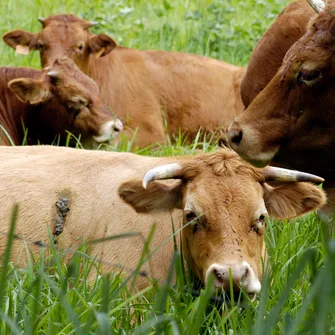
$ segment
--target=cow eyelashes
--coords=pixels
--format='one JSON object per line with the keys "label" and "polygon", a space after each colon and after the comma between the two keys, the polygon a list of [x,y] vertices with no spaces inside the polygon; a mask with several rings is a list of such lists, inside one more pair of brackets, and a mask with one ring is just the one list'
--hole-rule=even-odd
{"label": "cow eyelashes", "polygon": [[258,219],[254,222],[251,228],[251,231],[253,231],[257,233],[258,234],[262,235],[264,233],[265,223],[265,215],[261,214]]}
{"label": "cow eyelashes", "polygon": [[318,70],[311,70],[301,69],[296,78],[298,84],[300,84],[304,83],[308,86],[312,86],[322,78],[322,75],[320,71]]}

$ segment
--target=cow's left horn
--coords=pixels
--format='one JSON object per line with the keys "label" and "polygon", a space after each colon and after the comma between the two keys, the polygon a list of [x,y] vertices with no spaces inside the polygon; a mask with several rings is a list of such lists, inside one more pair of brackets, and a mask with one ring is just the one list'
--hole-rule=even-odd
{"label": "cow's left horn", "polygon": [[276,167],[269,166],[263,169],[263,174],[265,178],[266,181],[281,181],[286,182],[284,181],[299,182],[306,181],[316,183],[320,183],[325,182],[323,178],[315,175],[299,171],[290,170]]}
{"label": "cow's left horn", "polygon": [[46,20],[45,18],[40,17],[39,16],[38,21],[44,25]]}
{"label": "cow's left horn", "polygon": [[146,189],[149,183],[155,180],[178,178],[182,177],[183,173],[183,167],[182,165],[177,163],[172,163],[174,164],[168,164],[154,168],[148,171],[144,176],[142,182],[143,188]]}
{"label": "cow's left horn", "polygon": [[47,75],[52,78],[59,78],[59,73],[57,71],[53,70],[48,72],[47,71]]}
{"label": "cow's left horn", "polygon": [[97,21],[89,21],[88,23],[88,27],[90,27],[95,26],[99,24]]}
{"label": "cow's left horn", "polygon": [[307,0],[307,1],[312,8],[314,9],[317,14],[318,14],[323,11],[326,6],[326,3],[322,0]]}

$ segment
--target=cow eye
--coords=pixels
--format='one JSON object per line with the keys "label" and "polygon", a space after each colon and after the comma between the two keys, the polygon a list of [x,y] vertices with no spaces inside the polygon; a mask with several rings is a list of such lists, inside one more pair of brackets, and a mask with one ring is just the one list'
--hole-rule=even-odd
{"label": "cow eye", "polygon": [[308,86],[312,86],[314,84],[322,78],[321,72],[318,70],[309,70],[303,69],[298,73],[297,80],[298,84],[300,84],[304,83]]}
{"label": "cow eye", "polygon": [[193,221],[197,219],[197,214],[196,216],[195,212],[189,210],[185,212],[185,217],[187,222],[189,222]]}
{"label": "cow eye", "polygon": [[260,215],[258,219],[253,223],[251,227],[251,231],[253,231],[260,235],[263,235],[265,226],[265,215],[263,214],[261,215]]}

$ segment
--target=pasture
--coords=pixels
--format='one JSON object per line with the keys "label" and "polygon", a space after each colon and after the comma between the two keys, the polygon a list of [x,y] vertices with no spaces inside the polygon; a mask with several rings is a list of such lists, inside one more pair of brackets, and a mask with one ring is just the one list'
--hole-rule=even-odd
{"label": "pasture", "polygon": [[[48,244],[41,246],[41,260],[30,259],[27,269],[19,270],[7,260],[14,236],[12,232],[0,273],[0,334],[230,334],[335,334],[335,291],[333,285],[335,274],[335,242],[314,213],[297,220],[280,222],[268,220],[265,237],[269,255],[270,268],[264,279],[259,299],[242,308],[238,303],[227,304],[222,297],[212,297],[212,292],[190,284],[184,269],[180,253],[176,252],[171,269],[171,276],[158,285],[152,277],[152,286],[141,291],[132,289],[132,282],[137,276],[146,275],[135,269],[123,269],[123,277],[116,271],[107,276],[98,275],[93,281],[88,279],[91,270],[98,266],[89,255],[90,245],[84,245],[76,253],[72,250],[56,251],[55,246]],[[0,23],[0,35],[12,29],[22,29],[35,32],[41,28],[37,18],[59,13],[72,13],[100,23],[91,30],[97,33],[108,32],[120,45],[142,49],[156,49],[180,51],[205,55],[238,65],[247,65],[250,54],[257,41],[288,1],[272,0],[199,0],[195,1],[187,0],[99,0],[92,2],[77,0],[24,1],[14,0],[1,0],[0,5],[2,16]],[[193,154],[197,151],[213,151],[218,147],[208,138],[203,141],[197,140],[190,145],[183,145],[183,135],[166,146],[136,150],[139,154],[160,156]],[[26,56],[18,55],[4,43],[0,43],[0,66],[25,66],[39,68],[38,52]],[[100,149],[127,151],[130,146],[124,141],[117,146]],[[150,256],[150,239],[143,241],[143,258]],[[175,286],[171,282],[171,277],[174,272],[177,278]],[[72,258],[68,265],[63,264],[65,258]],[[26,241],[27,249],[35,241]],[[160,226],[154,226],[152,232],[158,230]],[[12,228],[15,222],[15,210]]]}

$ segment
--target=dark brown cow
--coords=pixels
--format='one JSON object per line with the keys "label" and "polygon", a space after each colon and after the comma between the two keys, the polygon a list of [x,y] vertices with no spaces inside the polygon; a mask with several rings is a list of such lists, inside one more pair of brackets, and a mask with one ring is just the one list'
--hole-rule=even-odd
{"label": "dark brown cow", "polygon": [[43,71],[24,68],[0,68],[0,144],[8,145],[12,142],[16,145],[21,144],[26,135],[25,128],[28,133],[27,144],[42,143],[51,143],[59,134],[63,143],[66,138],[68,131],[77,136],[81,135],[82,143],[88,146],[107,141],[118,135],[122,128],[122,123],[111,115],[110,111],[104,106],[99,97],[99,89],[93,80],[81,72],[71,59],[58,59],[53,66]]}
{"label": "dark brown cow", "polygon": [[335,2],[329,2],[327,6],[310,24],[306,34],[293,45],[287,53],[279,70],[263,91],[258,95],[245,112],[233,122],[229,129],[228,139],[232,148],[248,161],[258,166],[263,166],[273,161],[282,165],[305,170],[322,175],[326,180],[324,186],[328,193],[328,205],[321,210],[321,215],[325,219],[333,216],[335,207],[335,182],[333,166],[335,159],[334,151],[335,143],[335,113],[335,88],[334,84],[335,68]]}
{"label": "dark brown cow", "polygon": [[278,70],[288,49],[301,37],[305,34],[309,20],[317,14],[305,0],[298,0],[288,5],[279,15],[275,21],[260,39],[252,53],[246,72],[241,84],[241,96],[245,107],[248,107],[251,102],[263,88],[267,85]]}
{"label": "dark brown cow", "polygon": [[117,46],[116,42],[106,34],[95,35],[87,29],[94,24],[72,15],[56,15],[40,20],[43,25],[41,32],[35,34],[19,30],[12,31],[5,34],[3,38],[5,42],[19,52],[27,53],[31,50],[39,50],[43,67],[50,65],[56,57],[65,56],[73,59],[81,70],[93,78],[99,86],[103,100],[122,121],[127,121],[126,135],[132,138],[134,129],[139,128],[135,143],[141,146],[146,146],[158,141],[166,143],[166,130],[164,124],[164,112],[167,124],[167,128],[169,136],[178,135],[180,130],[189,134],[188,139],[192,141],[200,128],[205,132],[214,133],[219,126],[226,129],[231,121],[243,110],[243,106],[240,95],[240,83],[246,69],[205,57],[188,54],[153,50],[149,51],[142,51]]}

